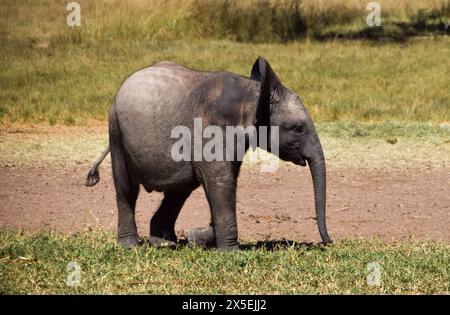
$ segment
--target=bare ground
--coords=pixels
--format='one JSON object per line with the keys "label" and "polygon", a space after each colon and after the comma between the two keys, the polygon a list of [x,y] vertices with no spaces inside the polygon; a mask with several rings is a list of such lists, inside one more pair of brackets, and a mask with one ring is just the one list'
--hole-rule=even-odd
{"label": "bare ground", "polygon": [[[333,239],[350,238],[379,238],[387,241],[432,239],[450,242],[450,170],[446,167],[414,169],[402,168],[371,169],[365,168],[331,168],[328,173],[328,229]],[[101,168],[101,181],[96,187],[88,188],[83,186],[88,165],[83,165],[51,168],[31,165],[24,167],[0,166],[0,228],[31,230],[46,229],[65,232],[74,232],[92,228],[104,228],[115,229],[117,220],[114,189],[110,167]],[[260,173],[257,167],[243,167],[239,181],[237,207],[240,240],[290,239],[303,242],[320,241],[314,218],[312,185],[308,169],[284,163],[277,172],[271,173]],[[190,197],[182,210],[176,225],[177,233],[181,236],[184,230],[208,225],[210,216],[203,190],[199,188]],[[149,220],[163,197],[160,193],[148,193],[141,189],[137,207],[137,220],[140,234],[147,237]]]}
{"label": "bare ground", "polygon": [[[321,138],[327,158],[328,172],[328,228],[332,238],[380,238],[387,241],[432,239],[450,242],[450,142],[448,135],[420,137],[399,137],[392,145],[382,138],[364,137],[337,137],[323,132]],[[101,170],[101,182],[91,189],[84,186],[85,175],[108,141],[106,125],[90,127],[51,127],[27,126],[1,126],[0,134],[0,228],[34,231],[44,229],[66,232],[76,232],[91,228],[115,229],[117,222],[114,186],[112,181],[109,157],[103,164]],[[244,163],[239,180],[237,207],[239,234],[241,240],[289,239],[304,242],[319,241],[319,236],[315,220],[312,184],[308,168],[304,168],[283,162],[275,173],[261,173],[257,164]],[[181,212],[176,228],[179,236],[188,228],[206,226],[209,222],[210,216],[203,190],[199,188],[190,197]],[[155,192],[150,194],[141,189],[137,207],[137,221],[141,236],[147,236],[149,220],[161,201],[163,195]]]}

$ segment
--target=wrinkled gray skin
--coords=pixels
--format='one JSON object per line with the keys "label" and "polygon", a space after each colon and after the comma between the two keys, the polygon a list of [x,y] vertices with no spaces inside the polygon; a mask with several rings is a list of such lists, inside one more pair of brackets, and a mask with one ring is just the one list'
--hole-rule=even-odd
{"label": "wrinkled gray skin", "polygon": [[[138,71],[130,76],[120,87],[109,113],[109,145],[112,161],[113,176],[116,190],[118,210],[118,240],[124,247],[132,247],[139,244],[135,218],[135,207],[140,185],[150,192],[154,190],[164,192],[164,199],[150,222],[150,243],[160,245],[164,242],[177,242],[174,225],[182,206],[193,190],[202,184],[211,210],[212,221],[209,227],[189,231],[186,235],[190,242],[202,245],[214,245],[223,250],[237,249],[236,193],[237,179],[241,165],[241,161],[188,161],[175,162],[171,157],[171,147],[178,139],[171,139],[171,130],[178,125],[188,126],[193,134],[194,117],[203,117],[203,128],[209,125],[222,126],[225,134],[225,126],[279,126],[279,158],[304,166],[309,164],[313,180],[317,220],[320,234],[324,244],[331,241],[327,233],[325,218],[326,202],[326,172],[323,151],[311,117],[299,98],[295,93],[283,86],[265,59],[257,58],[249,78],[226,72],[198,72],[170,62],[162,62]],[[94,186],[99,180],[98,166],[108,153],[108,147],[88,174],[86,186]]]}

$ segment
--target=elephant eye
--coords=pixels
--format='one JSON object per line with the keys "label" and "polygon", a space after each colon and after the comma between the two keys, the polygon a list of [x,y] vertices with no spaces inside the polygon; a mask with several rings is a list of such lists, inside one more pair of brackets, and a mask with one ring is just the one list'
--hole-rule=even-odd
{"label": "elephant eye", "polygon": [[297,133],[302,134],[304,134],[305,130],[305,128],[304,124],[298,124],[295,127],[295,131],[296,129]]}

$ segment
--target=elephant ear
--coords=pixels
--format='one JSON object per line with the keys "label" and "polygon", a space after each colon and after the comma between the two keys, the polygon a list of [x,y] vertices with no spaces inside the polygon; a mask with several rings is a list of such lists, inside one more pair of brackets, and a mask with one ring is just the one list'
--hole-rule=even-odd
{"label": "elephant ear", "polygon": [[274,92],[281,84],[279,79],[272,69],[268,61],[262,57],[258,57],[252,68],[250,79],[261,82],[260,94],[258,102],[255,125],[258,126],[270,126],[270,113],[271,97]]}

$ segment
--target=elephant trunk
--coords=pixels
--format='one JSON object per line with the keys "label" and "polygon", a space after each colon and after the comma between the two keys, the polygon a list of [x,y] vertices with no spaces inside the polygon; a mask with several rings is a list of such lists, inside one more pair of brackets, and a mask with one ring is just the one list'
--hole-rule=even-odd
{"label": "elephant trunk", "polygon": [[326,170],[325,161],[322,149],[320,145],[314,157],[307,160],[309,165],[313,183],[314,190],[315,206],[318,227],[320,235],[322,239],[323,243],[330,243],[331,241],[327,231],[326,224]]}

